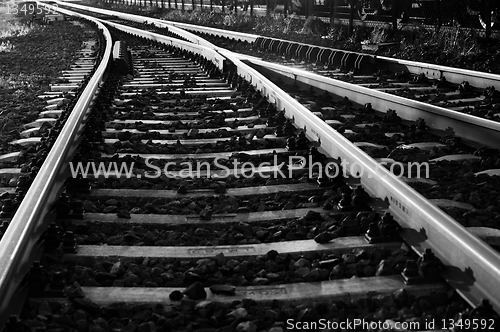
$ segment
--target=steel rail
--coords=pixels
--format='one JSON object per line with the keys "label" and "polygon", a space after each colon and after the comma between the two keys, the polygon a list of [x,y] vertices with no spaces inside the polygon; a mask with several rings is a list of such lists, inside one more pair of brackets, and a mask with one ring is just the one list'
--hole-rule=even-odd
{"label": "steel rail", "polygon": [[[363,170],[359,176],[361,182],[372,196],[383,198],[389,203],[388,209],[396,218],[404,228],[403,237],[416,251],[422,254],[426,248],[431,248],[448,268],[443,274],[448,282],[473,306],[480,304],[483,298],[488,298],[496,311],[500,312],[500,255],[488,245],[470,233],[453,219],[383,167],[323,121],[257,71],[244,63],[232,52],[220,48],[216,50],[234,63],[239,74],[248,80],[279,109],[284,109],[289,118],[293,118],[296,125],[306,130],[307,137],[312,140],[319,140],[324,151],[330,155],[341,158],[350,165],[357,165],[357,169]],[[155,34],[149,32],[141,32],[142,37]],[[128,30],[136,28],[124,27]],[[321,80],[326,79],[318,75]]]}
{"label": "steel rail", "polygon": [[102,81],[104,72],[108,65],[111,53],[112,40],[109,32],[104,25],[98,22],[92,17],[52,7],[52,9],[62,13],[79,17],[96,23],[98,28],[103,34],[107,43],[102,60],[73,109],[42,166],[24,198],[0,242],[0,328],[4,325],[8,317],[15,309],[14,302],[19,301],[14,297],[20,290],[24,276],[28,272],[37,249],[41,244],[40,236],[54,217],[53,205],[58,199],[67,176],[62,176],[68,173],[68,164],[77,146],[77,139],[82,133],[85,120],[95,95]]}
{"label": "steel rail", "polygon": [[405,120],[415,121],[422,118],[431,129],[443,132],[451,127],[456,135],[475,143],[500,149],[500,123],[471,115],[394,95],[341,81],[333,79],[310,72],[260,60],[253,57],[238,56],[239,58],[259,67],[263,70],[276,72],[295,80],[335,94],[348,97],[352,101],[362,105],[371,103],[373,108],[384,113],[390,109],[395,110],[400,117]]}
{"label": "steel rail", "polygon": [[448,268],[444,273],[445,279],[473,306],[479,305],[482,299],[489,299],[495,310],[500,312],[500,255],[488,245],[472,234],[440,209],[380,165],[374,160],[293,98],[252,68],[246,66],[231,52],[218,50],[235,63],[239,74],[249,80],[280,109],[285,109],[287,116],[293,118],[296,125],[305,129],[308,138],[320,140],[322,149],[332,156],[339,157],[350,165],[357,165],[357,170],[361,170],[359,177],[362,184],[372,196],[382,198],[389,203],[389,210],[405,229],[402,233],[404,240],[421,254],[428,248],[432,249]]}
{"label": "steel rail", "polygon": [[[381,67],[386,67],[398,71],[406,71],[417,75],[423,73],[428,77],[434,79],[440,79],[444,76],[447,81],[457,85],[467,80],[472,86],[482,89],[493,86],[500,91],[500,75],[438,65],[412,61],[380,56],[373,56],[377,64]],[[152,23],[162,27],[169,25],[201,33],[208,33],[214,35],[253,43],[258,38],[263,36],[239,32],[184,23],[161,20],[138,15],[128,14],[115,11],[102,9],[80,5],[61,2],[60,3],[76,8],[102,14],[113,15],[120,18],[137,22],[142,22]],[[327,48],[320,46],[301,43],[309,47],[316,47]],[[353,53],[360,54],[359,52],[351,52]],[[280,40],[275,38],[269,38],[271,39]],[[338,50],[344,52],[350,51]]]}
{"label": "steel rail", "polygon": [[189,42],[147,31],[113,22],[109,22],[105,20],[101,19],[95,19],[101,22],[127,33],[143,38],[146,38],[150,40],[168,45],[173,45],[187,51],[197,53],[203,56],[216,64],[219,69],[223,70],[226,61],[226,57],[225,57],[211,47],[204,46],[200,44],[196,44]]}
{"label": "steel rail", "polygon": [[[356,85],[326,77],[307,71],[264,61],[254,57],[231,52],[231,56],[260,67],[262,71],[274,71],[302,83],[310,85],[337,95],[342,95],[361,105],[371,103],[374,109],[385,112],[389,109],[396,110],[399,116],[405,120],[414,121],[422,118],[430,128],[440,131],[444,131],[450,128],[459,136],[476,143],[500,149],[500,123],[486,119],[432,105],[424,102],[417,101]],[[163,23],[170,31],[186,39],[208,47],[212,47],[220,52],[225,50],[205,41],[200,37],[188,31]],[[418,70],[418,63],[412,63]]]}
{"label": "steel rail", "polygon": [[[464,81],[468,81],[471,86],[482,89],[493,86],[500,91],[500,75],[482,72],[427,63],[373,55],[376,65],[381,68],[387,68],[397,72],[406,71],[414,75],[424,74],[427,78],[439,80],[444,77],[448,82],[459,85]],[[184,29],[201,33],[209,33],[217,36],[246,41],[252,43],[260,36],[225,30],[200,26],[196,26],[191,24],[181,23],[159,20],[156,24],[168,22],[168,25],[175,26]],[[299,43],[311,48],[318,47],[325,49],[332,49],[327,47],[309,44]],[[362,54],[363,53],[343,50],[337,50],[346,53]],[[282,39],[273,38],[268,38],[280,41]]]}
{"label": "steel rail", "polygon": [[[404,240],[422,255],[426,248],[431,248],[449,268],[442,274],[448,283],[453,287],[473,306],[481,305],[481,300],[486,298],[490,300],[496,312],[500,312],[500,255],[488,245],[468,231],[451,217],[377,163],[363,152],[357,154],[359,149],[337,132],[330,133],[331,129],[325,122],[309,112],[303,122],[297,121],[297,116],[293,114],[297,125],[307,127],[309,121],[318,125],[311,127],[311,131],[328,153],[346,160],[351,165],[357,165],[364,171],[361,175],[361,183],[373,196],[382,198],[389,203],[389,209],[405,229],[402,234]],[[242,56],[219,48],[220,52],[234,61],[234,57],[258,65],[261,71],[271,71],[284,74],[291,78],[338,95],[345,95],[352,101],[363,104],[369,102],[375,109],[394,108],[402,118],[413,120],[423,117],[429,126],[443,130],[452,125],[456,133],[460,136],[480,141],[489,146],[500,147],[500,123],[495,122],[392,95],[343,82],[302,70],[270,63],[251,57]],[[289,97],[291,103],[299,103],[294,99]]]}

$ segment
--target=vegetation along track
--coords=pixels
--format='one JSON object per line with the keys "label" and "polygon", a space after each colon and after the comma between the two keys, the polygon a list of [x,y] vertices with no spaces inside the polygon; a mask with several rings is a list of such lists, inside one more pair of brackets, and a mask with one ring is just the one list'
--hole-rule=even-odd
{"label": "vegetation along track", "polygon": [[[287,320],[304,323],[324,318],[342,321],[355,318],[377,321],[395,318],[423,323],[432,319],[451,318],[464,306],[452,296],[427,295],[432,291],[442,294],[447,287],[433,279],[439,269],[475,305],[490,291],[492,303],[496,308],[497,271],[485,265],[495,265],[498,255],[457,225],[447,216],[396,179],[305,108],[258,73],[227,53],[228,59],[210,49],[126,27],[119,28],[134,34],[155,39],[154,47],[116,32],[115,37],[127,41],[132,50],[134,75],[119,76],[127,67],[118,68],[118,61],[101,91],[73,162],[136,163],[132,178],[92,179],[90,195],[88,182],[80,179],[68,181],[66,192],[57,205],[58,220],[51,224],[45,236],[47,254],[42,258],[43,270],[35,264],[28,277],[33,298],[26,304],[22,323],[12,321],[8,327],[16,331],[25,326],[71,327],[76,329],[135,330],[206,328],[232,330],[283,329]],[[239,177],[241,166],[225,179],[222,165],[229,166],[235,160],[248,162],[247,167],[270,161],[261,171],[266,175],[278,171],[272,161],[288,161],[288,155],[310,157],[315,163],[337,165],[333,156],[351,164],[356,162],[366,170],[360,181],[373,198],[369,198],[353,177],[330,178],[314,169],[311,175],[294,167],[279,169],[292,176],[267,179]],[[409,246],[421,253],[431,246],[444,261],[443,267],[427,252],[418,268],[429,279],[425,284],[405,286],[398,275],[405,268],[411,280],[414,255]],[[179,161],[189,160],[192,166],[201,158],[211,165],[211,179],[204,172],[183,178],[188,172]],[[11,239],[13,226],[31,201],[24,200],[3,238]],[[163,166],[171,160],[168,176],[154,177],[152,166]],[[382,237],[393,241],[369,245],[362,235],[368,231],[375,243]],[[57,305],[65,281],[69,299]],[[390,215],[381,216],[384,208],[395,215],[403,230],[393,223]],[[409,245],[401,245],[392,235],[402,233]],[[334,107],[340,106],[325,95],[323,99]],[[468,245],[457,249],[455,241],[459,239]],[[256,90],[237,75],[251,80],[256,86]],[[474,311],[473,317],[484,314],[484,309]],[[352,108],[346,100],[341,100],[346,110]],[[388,207],[375,197],[387,198]],[[38,188],[40,174],[31,187]],[[82,222],[82,206],[87,212]]]}

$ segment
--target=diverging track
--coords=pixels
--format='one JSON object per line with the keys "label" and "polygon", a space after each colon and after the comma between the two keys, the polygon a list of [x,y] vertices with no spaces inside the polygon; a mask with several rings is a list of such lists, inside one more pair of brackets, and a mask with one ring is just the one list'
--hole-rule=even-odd
{"label": "diverging track", "polygon": [[[114,63],[86,122],[86,127],[77,134],[82,140],[69,168],[66,156],[59,167],[88,170],[87,179],[74,172],[57,206],[57,220],[45,219],[45,250],[41,266],[35,264],[27,278],[31,300],[24,306],[23,322],[12,321],[8,327],[13,330],[26,325],[53,328],[156,331],[193,329],[230,330],[278,330],[324,319],[339,323],[361,317],[368,322],[389,322],[390,318],[422,324],[419,328],[433,329],[425,323],[450,318],[466,307],[455,297],[441,296],[449,287],[437,278],[440,273],[474,305],[489,294],[492,305],[497,308],[498,259],[494,251],[382,167],[291,96],[230,53],[112,23],[114,37],[126,42],[115,46]],[[339,102],[325,94],[323,107],[338,108]],[[120,174],[112,165],[126,165],[129,175]],[[359,177],[349,172],[354,163],[363,169]],[[8,277],[2,279],[4,290],[14,281]],[[26,223],[42,222],[42,218],[30,217]],[[4,237],[15,227],[16,214]],[[480,317],[481,310],[472,312],[471,317]],[[353,106],[341,99],[347,111]],[[126,55],[126,44],[130,47],[131,59]],[[397,235],[402,235],[408,245],[403,245]],[[400,272],[411,282],[406,286]],[[123,31],[142,38],[124,36]],[[10,244],[2,239],[2,249]],[[335,167],[341,174],[331,175]],[[456,247],[457,241],[468,245]],[[435,251],[443,263],[434,258]]]}

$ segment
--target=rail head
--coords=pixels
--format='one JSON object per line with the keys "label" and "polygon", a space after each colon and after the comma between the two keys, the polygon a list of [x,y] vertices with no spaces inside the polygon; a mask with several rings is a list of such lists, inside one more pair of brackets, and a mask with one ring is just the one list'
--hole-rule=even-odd
{"label": "rail head", "polygon": [[[39,243],[41,234],[47,227],[50,219],[54,217],[52,209],[61,192],[65,179],[61,175],[66,173],[68,165],[76,148],[77,138],[81,135],[84,122],[95,95],[103,79],[103,75],[111,55],[112,38],[109,32],[104,25],[89,16],[78,14],[59,8],[50,6],[52,10],[65,14],[79,17],[94,22],[102,32],[106,43],[102,60],[77,102],[55,142],[46,159],[29,189],[0,242],[0,300],[0,328],[6,322],[17,292],[25,275],[29,270],[34,249]],[[42,6],[48,5],[38,2]]]}

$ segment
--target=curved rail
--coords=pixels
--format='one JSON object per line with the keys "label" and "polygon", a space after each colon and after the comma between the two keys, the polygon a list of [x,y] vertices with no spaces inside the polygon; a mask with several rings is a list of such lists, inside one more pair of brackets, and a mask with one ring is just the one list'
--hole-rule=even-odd
{"label": "curved rail", "polygon": [[[342,158],[350,165],[358,165],[362,171],[360,178],[362,184],[372,196],[379,197],[389,202],[389,210],[398,220],[404,229],[403,234],[405,241],[421,254],[428,248],[432,249],[448,267],[444,274],[446,280],[474,306],[479,305],[483,298],[489,298],[494,308],[498,312],[500,308],[500,255],[489,246],[470,233],[453,219],[383,167],[318,117],[310,112],[296,100],[284,92],[258,72],[246,66],[230,52],[220,51],[237,64],[238,73],[248,79],[274,103],[278,109],[284,108],[288,116],[294,118],[296,126],[305,128],[309,139],[321,139],[321,147],[330,155]],[[423,230],[419,233],[413,230]]]}
{"label": "curved rail", "polygon": [[0,243],[0,328],[6,321],[9,313],[13,312],[16,300],[14,296],[19,289],[26,273],[29,269],[37,247],[41,245],[40,236],[54,217],[53,205],[59,197],[64,182],[67,177],[63,176],[67,171],[68,165],[77,146],[78,138],[82,132],[84,122],[96,92],[103,79],[103,75],[108,65],[111,53],[112,43],[111,35],[104,25],[89,16],[75,13],[54,7],[53,10],[66,14],[80,17],[96,23],[98,27],[103,33],[107,43],[102,61],[77,102],[55,142],[45,161],[13,218]]}
{"label": "curved rail", "polygon": [[197,53],[203,56],[216,64],[218,68],[222,70],[224,66],[226,58],[218,52],[212,48],[199,44],[195,44],[155,33],[138,29],[133,27],[126,26],[118,23],[110,22],[104,20],[98,19],[97,20],[104,22],[109,25],[120,30],[133,35],[149,39],[153,41],[163,43],[169,45],[174,45],[184,50],[191,52]]}
{"label": "curved rail", "polygon": [[[494,86],[496,90],[500,90],[500,75],[444,66],[380,56],[374,56],[376,62],[382,67],[387,67],[394,70],[399,71],[405,70],[413,74],[424,74],[428,77],[434,79],[439,79],[445,77],[448,82],[455,84],[459,84],[466,80],[474,87],[483,89],[487,87]],[[229,38],[254,43],[261,36],[253,34],[244,33],[227,30],[176,22],[168,21],[103,9],[63,2],[55,1],[61,4],[75,8],[103,14],[115,16],[119,18],[143,23],[146,22],[149,24],[153,23],[160,27],[164,27],[167,25],[175,26],[184,29],[201,33],[208,33],[216,36]],[[317,47],[319,46],[300,43],[308,47]],[[266,38],[272,40],[281,41],[280,39],[270,38]],[[351,52],[357,54],[361,53]]]}
{"label": "curved rail", "polygon": [[[500,123],[486,119],[432,105],[427,103],[408,99],[326,77],[307,71],[264,61],[254,57],[226,51],[185,30],[161,22],[162,27],[167,27],[169,31],[198,44],[213,48],[231,58],[237,58],[243,61],[251,63],[266,71],[274,71],[290,78],[329,92],[342,95],[359,104],[371,103],[375,109],[384,112],[390,109],[396,110],[399,116],[406,120],[415,121],[420,118],[424,120],[429,127],[436,130],[444,131],[451,127],[458,136],[480,144],[500,149]],[[413,67],[415,71],[422,70],[429,74],[429,69],[424,67],[428,64],[398,60],[395,65],[401,64]],[[455,80],[459,80],[461,72],[471,72],[461,69],[456,69]],[[479,72],[472,72],[478,80],[483,79]],[[500,86],[500,75],[489,75],[498,77],[497,82]]]}
{"label": "curved rail", "polygon": [[[198,44],[213,48],[229,57],[234,57],[257,66],[266,71],[270,70],[304,83],[335,94],[340,94],[359,104],[371,103],[374,108],[383,112],[389,109],[397,110],[399,116],[406,120],[415,121],[421,118],[434,130],[444,131],[451,127],[458,136],[490,147],[500,148],[500,123],[466,114],[431,105],[427,103],[412,100],[344,82],[302,70],[264,61],[254,57],[226,51],[185,30],[162,22],[162,27],[167,27],[169,31]],[[412,66],[417,70],[428,70],[418,63],[402,60],[397,61]],[[481,79],[478,72],[473,72],[476,78]],[[465,70],[457,69],[457,76]]]}
{"label": "curved rail", "polygon": [[[326,77],[306,71],[263,61],[254,57],[233,53],[224,53],[229,57],[235,57],[261,67],[265,70],[272,70],[296,80],[336,94],[341,94],[360,104],[371,103],[374,108],[381,111],[393,109],[404,119],[414,121],[421,118],[433,129],[443,131],[451,127],[456,134],[471,141],[496,148],[500,148],[500,123],[459,112],[453,111],[426,103],[412,100],[359,86]],[[403,60],[385,58],[394,69],[402,70],[400,67],[411,68],[414,73],[424,72],[428,77],[441,78],[448,69],[453,69],[453,73],[446,76],[448,81],[461,83],[464,75],[469,77],[476,82],[481,81],[481,85],[486,85],[494,81],[500,87],[500,75],[495,75],[483,73]],[[158,26],[167,28],[172,32],[194,43],[221,51],[225,50],[206,41],[202,38],[180,28],[176,25],[194,27],[200,31],[204,30],[211,31],[217,29],[188,25],[181,23],[173,25],[160,20],[153,20],[149,23],[156,21]]]}
{"label": "curved rail", "polygon": [[352,101],[362,105],[370,102],[374,109],[384,112],[390,109],[395,110],[400,117],[405,120],[416,121],[421,117],[430,128],[443,132],[451,127],[456,135],[476,143],[500,149],[500,123],[486,119],[428,104],[423,102],[412,100],[337,80],[306,71],[264,61],[251,57],[247,58],[239,55],[240,60],[245,60],[266,70],[274,71],[296,80],[329,92],[348,97]]}
{"label": "curved rail", "polygon": [[[272,92],[267,95],[271,102],[276,103],[277,108],[285,108],[288,116],[294,118],[297,125],[308,129],[308,138],[321,140],[321,146],[328,154],[342,158],[352,165],[358,165],[365,171],[360,180],[373,196],[380,197],[390,202],[389,209],[405,228],[403,235],[406,241],[420,253],[424,252],[426,248],[432,248],[449,268],[444,274],[448,282],[455,288],[474,306],[480,304],[482,298],[490,298],[496,310],[500,310],[498,294],[493,295],[490,290],[500,286],[500,255],[483,242],[466,230],[449,216],[377,163],[344,137],[331,129],[325,122],[309,112],[297,101],[285,93],[259,73],[248,69],[240,64],[237,66],[239,74],[256,83],[258,87],[266,96],[266,91],[281,91],[276,94]],[[451,112],[445,109],[372,90],[304,71],[266,62],[252,57],[247,57],[217,48],[219,52],[225,55],[236,64],[242,59],[259,65],[261,69],[279,72],[297,80],[335,94],[346,95],[349,99],[362,104],[370,102],[375,109],[392,108],[396,109],[401,117],[412,121],[422,117],[432,128],[444,130],[451,125],[458,135],[489,145],[500,146],[500,124],[495,122],[456,112]],[[189,32],[174,31],[186,39],[194,38]],[[414,229],[425,229],[424,233],[415,233]],[[474,275],[470,276],[469,270],[474,271]],[[477,127],[471,131],[471,124]]]}

